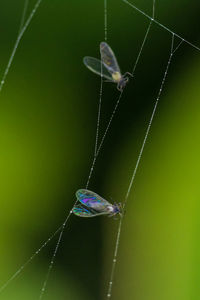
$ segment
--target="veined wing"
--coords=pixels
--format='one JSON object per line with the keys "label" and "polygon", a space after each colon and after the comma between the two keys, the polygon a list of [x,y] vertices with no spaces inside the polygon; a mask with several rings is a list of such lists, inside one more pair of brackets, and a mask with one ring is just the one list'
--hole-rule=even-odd
{"label": "veined wing", "polygon": [[83,58],[83,62],[87,68],[96,74],[101,75],[107,79],[113,81],[111,74],[109,73],[107,69],[104,65],[100,60],[92,57],[87,56]]}
{"label": "veined wing", "polygon": [[95,214],[89,210],[84,207],[80,205],[75,205],[73,209],[72,210],[75,215],[82,217],[94,217],[97,215]]}
{"label": "veined wing", "polygon": [[96,213],[109,214],[109,211],[110,212],[108,208],[112,207],[112,204],[111,204],[107,201],[101,197],[97,194],[93,192],[86,189],[81,189],[76,192],[77,201],[78,200],[82,204],[88,208],[94,210]]}
{"label": "veined wing", "polygon": [[111,74],[118,72],[121,74],[121,72],[118,64],[115,55],[110,47],[107,43],[103,42],[100,43],[100,48],[101,58],[105,67],[106,67]]}
{"label": "veined wing", "polygon": [[108,213],[104,212],[96,212],[93,210],[92,209],[88,209],[80,204],[79,205],[75,205],[73,209],[72,210],[74,214],[80,217],[94,217],[102,215],[105,215],[109,213],[107,212]]}

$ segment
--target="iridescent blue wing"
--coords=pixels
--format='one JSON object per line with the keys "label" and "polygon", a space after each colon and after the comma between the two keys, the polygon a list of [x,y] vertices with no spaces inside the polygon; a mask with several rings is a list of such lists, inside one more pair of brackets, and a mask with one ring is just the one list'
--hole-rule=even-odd
{"label": "iridescent blue wing", "polygon": [[110,213],[108,212],[97,212],[93,209],[88,209],[82,205],[80,203],[79,205],[75,205],[72,210],[72,212],[76,215],[80,217],[94,217],[102,215],[107,215]]}
{"label": "iridescent blue wing", "polygon": [[109,45],[105,42],[101,42],[100,45],[101,60],[102,60],[104,65],[108,70],[111,74],[118,72],[121,74],[121,72],[118,64],[115,55]]}
{"label": "iridescent blue wing", "polygon": [[113,81],[111,74],[108,71],[104,65],[105,64],[101,64],[101,61],[98,59],[91,57],[87,56],[83,58],[83,62],[88,69],[92,71],[92,72],[101,76],[101,75],[107,79],[111,81]]}
{"label": "iridescent blue wing", "polygon": [[76,192],[76,194],[77,200],[83,205],[90,209],[91,209],[95,212],[94,213],[106,214],[110,214],[110,212],[112,209],[112,204],[111,204],[107,201],[101,197],[97,194],[93,192],[86,189],[81,189]]}
{"label": "iridescent blue wing", "polygon": [[80,205],[75,205],[73,209],[72,210],[73,213],[78,216],[83,217],[94,217],[97,215],[91,211]]}

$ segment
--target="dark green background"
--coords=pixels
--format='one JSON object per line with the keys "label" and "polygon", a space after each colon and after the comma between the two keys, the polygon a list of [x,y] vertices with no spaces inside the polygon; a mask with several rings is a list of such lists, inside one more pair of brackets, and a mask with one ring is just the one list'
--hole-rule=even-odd
{"label": "dark green background", "polygon": [[[0,269],[0,283],[4,283],[42,244],[63,222],[73,205],[76,190],[85,186],[93,158],[100,83],[100,78],[86,69],[81,61],[84,55],[99,57],[99,44],[104,38],[104,10],[103,1],[43,1],[20,44],[0,97]],[[113,299],[160,300],[198,300],[200,292],[199,283],[200,271],[199,206],[200,190],[199,183],[200,161],[199,157],[200,147],[199,133],[200,129],[200,86],[199,82],[200,52],[183,43],[174,56],[136,178],[128,200],[122,232],[113,290]],[[135,74],[124,91],[120,105],[97,161],[89,188],[112,202],[123,202],[158,92],[170,53],[171,34],[153,23]],[[83,219],[71,216],[66,228],[43,299],[98,300],[105,298],[109,280],[118,222],[112,218]],[[140,48],[149,21],[121,1],[108,0],[108,41],[117,56],[122,72],[131,71]],[[199,46],[199,1],[167,0],[156,3],[156,19],[191,42]],[[49,244],[0,295],[0,299],[9,300],[38,299],[49,263],[56,244],[56,236]],[[0,5],[0,75],[2,76],[18,33],[24,1],[3,0]],[[102,112],[100,132],[101,137],[119,94],[114,84],[105,83],[103,87]],[[152,10],[152,1],[136,0],[133,3],[150,15]],[[35,1],[30,1],[28,13],[32,10]],[[175,45],[181,40],[175,39]]]}

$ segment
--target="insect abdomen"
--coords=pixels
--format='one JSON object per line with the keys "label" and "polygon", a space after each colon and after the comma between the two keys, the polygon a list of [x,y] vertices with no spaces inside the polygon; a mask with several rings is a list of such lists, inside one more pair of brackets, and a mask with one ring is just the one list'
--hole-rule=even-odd
{"label": "insect abdomen", "polygon": [[121,74],[118,72],[114,72],[112,75],[113,80],[117,82],[119,82],[121,78]]}

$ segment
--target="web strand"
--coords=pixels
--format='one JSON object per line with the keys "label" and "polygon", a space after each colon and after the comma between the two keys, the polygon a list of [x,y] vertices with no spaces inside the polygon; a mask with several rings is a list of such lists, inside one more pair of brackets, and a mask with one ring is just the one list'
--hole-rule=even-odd
{"label": "web strand", "polygon": [[97,151],[97,156],[98,156],[104,142],[104,141],[109,129],[110,129],[111,124],[113,119],[116,112],[122,96],[123,92],[124,91],[120,92],[120,94],[113,110],[111,116],[109,120],[103,136]]}
{"label": "web strand", "polygon": [[126,0],[120,0],[125,3],[137,11],[141,14],[145,16],[145,17],[149,19],[153,22],[161,27],[175,36],[182,40],[189,45],[194,48],[200,51],[200,48],[194,44],[185,39],[181,36],[178,34],[174,32],[170,29],[158,21],[147,14],[143,11],[141,10],[133,4]]}
{"label": "web strand", "polygon": [[93,159],[91,167],[89,173],[88,179],[86,185],[86,190],[88,188],[90,180],[94,170],[94,168],[98,154],[97,155],[93,157]]}
{"label": "web strand", "polygon": [[174,54],[178,49],[184,41],[182,39],[181,41],[173,51],[173,56]]}
{"label": "web strand", "polygon": [[12,51],[7,65],[4,73],[1,80],[0,85],[0,92],[1,92],[7,76],[14,58],[15,55],[20,42],[26,30],[30,23],[38,8],[42,0],[38,0],[35,5],[28,18],[18,35]]}
{"label": "web strand", "polygon": [[43,284],[39,298],[39,300],[41,300],[43,296],[46,289],[46,287],[51,271],[53,267],[54,261],[59,247],[61,242],[65,227],[68,220],[72,212],[70,212],[67,217],[62,226],[61,231],[59,235],[59,237],[57,241],[55,249],[50,262],[46,276],[45,280]]}
{"label": "web strand", "polygon": [[155,0],[153,0],[153,4],[152,13],[152,19],[156,18],[155,17]]}
{"label": "web strand", "polygon": [[155,0],[153,0],[152,15],[152,19],[151,17],[150,22],[147,28],[142,44],[140,48],[140,50],[136,59],[136,61],[133,68],[132,73],[133,76],[135,72],[135,70],[136,68],[142,52],[143,50],[143,48],[146,42],[147,38],[149,34],[150,29],[154,18],[155,12]]}
{"label": "web strand", "polygon": [[19,29],[19,33],[20,33],[22,28],[23,28],[24,23],[27,10],[29,2],[29,0],[25,0],[24,3],[24,5],[22,15]]}
{"label": "web strand", "polygon": [[104,40],[107,41],[107,0],[104,0]]}
{"label": "web strand", "polygon": [[[98,156],[97,155],[98,144],[99,132],[100,125],[101,111],[102,98],[103,86],[103,64],[101,59],[101,79],[99,95],[99,102],[98,109],[97,124],[96,131],[95,146],[94,157]],[[104,0],[104,40],[107,41],[107,17],[107,0]],[[92,173],[90,169],[90,172],[86,186],[88,186],[90,178]],[[94,166],[96,160],[94,158],[91,169]]]}
{"label": "web strand", "polygon": [[14,280],[24,269],[41,251],[44,247],[46,247],[49,242],[62,230],[63,226],[64,225],[62,225],[47,239],[37,251],[35,251],[33,255],[18,269],[5,283],[0,288],[0,293],[8,286],[10,282]]}
{"label": "web strand", "polygon": [[140,50],[136,59],[136,61],[132,70],[132,75],[134,75],[136,68],[138,64],[138,62],[140,58],[145,44],[148,36],[149,34],[150,29],[152,24],[152,20],[151,20],[147,28],[142,44],[140,48]]}
{"label": "web strand", "polygon": [[[97,121],[96,131],[95,146],[94,157],[96,157],[97,153],[98,146],[99,132],[100,125],[101,111],[102,97],[103,87],[103,83],[102,66],[102,62],[101,64],[101,81],[100,85],[99,98],[98,110]],[[88,181],[88,183],[87,186],[89,183]],[[89,181],[89,178],[88,179]]]}
{"label": "web strand", "polygon": [[[173,54],[174,40],[174,34],[172,34],[171,46],[169,58],[167,64],[161,84],[156,100],[154,106],[150,119],[145,135],[140,151],[138,157],[128,188],[123,206],[123,211],[125,207],[134,181],[143,152],[151,127],[160,98],[166,79],[171,62]],[[110,279],[108,289],[107,295],[107,299],[110,299],[112,294],[112,288],[115,270],[117,260],[117,256],[118,252],[121,233],[122,224],[124,215],[124,212],[123,212],[119,222],[116,240],[114,254],[112,263]]]}

